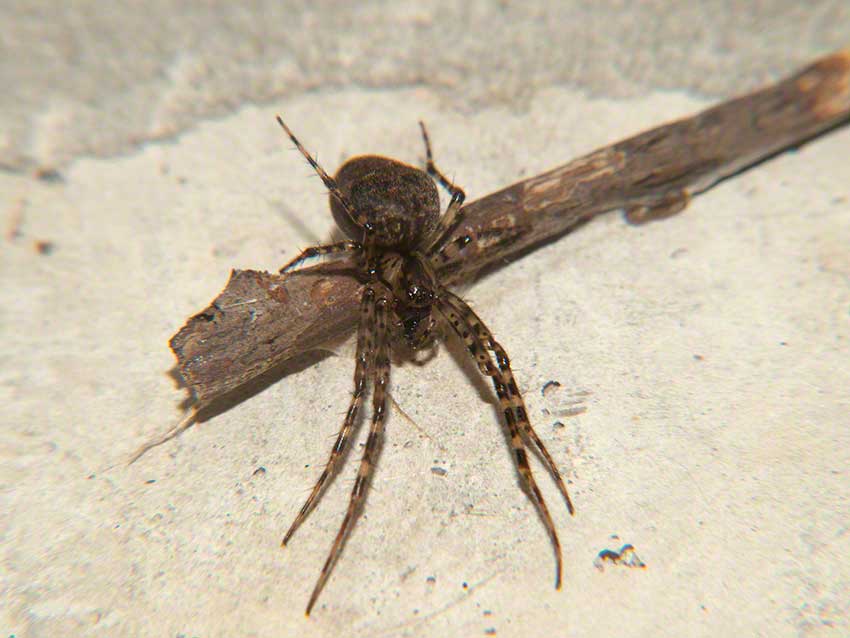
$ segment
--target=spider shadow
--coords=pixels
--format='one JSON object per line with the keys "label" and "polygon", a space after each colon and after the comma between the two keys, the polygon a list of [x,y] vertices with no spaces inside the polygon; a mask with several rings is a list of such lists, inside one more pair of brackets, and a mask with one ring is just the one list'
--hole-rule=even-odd
{"label": "spider shadow", "polygon": [[[460,340],[450,329],[446,327],[443,342],[445,348],[457,365],[464,373],[471,382],[480,400],[489,404],[496,414],[500,423],[502,422],[500,406],[489,378],[481,373],[476,362],[472,358],[465,346]],[[502,423],[504,432],[507,433],[506,425]]]}

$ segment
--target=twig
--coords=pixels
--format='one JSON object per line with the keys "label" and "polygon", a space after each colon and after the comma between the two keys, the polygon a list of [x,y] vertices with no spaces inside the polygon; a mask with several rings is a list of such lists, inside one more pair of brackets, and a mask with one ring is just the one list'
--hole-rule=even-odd
{"label": "twig", "polygon": [[[826,56],[789,78],[761,90],[722,103],[696,115],[661,126],[599,150],[539,176],[527,179],[464,206],[465,222],[453,233],[453,237],[471,236],[461,261],[443,274],[453,283],[471,280],[481,272],[570,231],[599,214],[621,208],[634,224],[670,215],[685,209],[691,197],[713,186],[716,182],[783,150],[792,148],[850,118],[850,48]],[[356,321],[360,283],[354,278],[350,263],[332,262],[282,275],[253,271],[233,271],[225,289],[208,308],[191,318],[169,343],[178,358],[178,367],[201,408],[217,398],[287,360],[328,343],[353,328]]]}

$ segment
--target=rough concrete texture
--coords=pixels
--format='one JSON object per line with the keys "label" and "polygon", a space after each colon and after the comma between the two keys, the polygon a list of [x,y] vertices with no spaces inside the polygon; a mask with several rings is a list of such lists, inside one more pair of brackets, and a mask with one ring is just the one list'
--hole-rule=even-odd
{"label": "rough concrete texture", "polygon": [[[4,225],[0,295],[0,500],[0,636],[838,636],[850,633],[850,567],[845,557],[850,525],[850,345],[850,131],[845,127],[723,183],[669,220],[634,229],[613,213],[498,271],[463,292],[511,355],[533,422],[569,478],[578,514],[569,518],[550,479],[535,465],[561,535],[566,563],[564,590],[553,590],[553,557],[544,529],[520,486],[489,389],[454,347],[422,366],[403,364],[393,368],[394,407],[367,507],[310,620],[302,611],[344,511],[358,450],[286,550],[277,545],[325,461],[351,392],[352,345],[299,370],[127,467],[127,455],[179,419],[182,395],[169,376],[168,338],[223,287],[231,267],[275,269],[303,246],[328,237],[332,223],[321,184],[281,135],[273,118],[279,111],[330,171],[351,153],[376,152],[415,162],[423,156],[416,120],[429,122],[439,164],[474,197],[793,70],[809,59],[845,44],[850,25],[846,2],[731,2],[669,3],[466,3],[362,3],[354,10],[314,2],[293,7],[191,10],[164,1],[145,9],[3,5],[1,71],[6,90],[0,100],[2,163],[0,202]],[[593,565],[599,551],[633,544],[646,569]],[[33,167],[59,169],[36,178]]]}

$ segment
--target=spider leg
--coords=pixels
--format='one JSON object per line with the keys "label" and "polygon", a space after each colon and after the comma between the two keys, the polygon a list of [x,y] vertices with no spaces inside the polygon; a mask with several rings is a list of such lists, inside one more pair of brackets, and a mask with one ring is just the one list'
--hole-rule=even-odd
{"label": "spider leg", "polygon": [[362,245],[358,242],[350,240],[345,240],[331,244],[314,246],[306,248],[279,270],[281,274],[295,269],[301,265],[304,261],[313,257],[325,255],[337,255],[343,253],[356,251],[361,249]]}
{"label": "spider leg", "polygon": [[450,266],[459,259],[462,250],[478,238],[472,234],[466,234],[458,237],[451,241],[441,246],[437,252],[432,252],[429,257],[430,264],[435,268],[441,269]]}
{"label": "spider leg", "polygon": [[421,242],[423,252],[430,253],[436,251],[449,235],[458,227],[464,216],[461,207],[465,199],[465,194],[463,190],[445,177],[443,173],[438,169],[434,162],[429,137],[424,123],[419,121],[426,152],[426,171],[433,178],[451,195],[451,201],[446,211],[440,219],[437,226]]}
{"label": "spider leg", "polygon": [[[561,545],[552,517],[528,463],[528,459],[520,428],[530,428],[519,391],[513,392],[516,384],[513,380],[513,375],[505,376],[505,370],[510,371],[510,364],[498,354],[496,356],[499,363],[497,368],[487,350],[490,346],[490,342],[483,339],[481,329],[487,330],[472,309],[456,296],[445,291],[437,307],[454,331],[463,341],[482,373],[490,377],[499,399],[511,439],[511,444],[516,460],[517,468],[529,495],[544,522],[555,553],[555,587],[560,590],[563,560],[561,553]],[[520,397],[518,407],[516,397]],[[573,505],[569,504],[570,512]]]}
{"label": "spider leg", "polygon": [[504,349],[494,338],[492,334],[483,322],[469,306],[459,296],[447,291],[444,294],[448,303],[454,307],[474,330],[481,345],[493,351],[499,370],[504,378],[510,403],[517,421],[525,435],[533,442],[555,482],[564,499],[570,514],[574,515],[574,507],[560,472],[550,454],[529,421],[525,404],[512,372],[509,359]]}
{"label": "spider leg", "polygon": [[363,228],[367,228],[367,222],[366,218],[358,214],[339,188],[335,180],[327,174],[325,170],[318,164],[295,136],[284,122],[280,116],[276,116],[277,121],[282,128],[304,157],[320,177],[329,191],[337,200],[343,208],[350,219],[354,224]]}
{"label": "spider leg", "polygon": [[500,250],[519,239],[528,229],[524,227],[513,227],[509,228],[496,228],[484,230],[480,232],[461,235],[442,245],[429,255],[429,262],[432,267],[443,273],[447,270],[462,267],[464,250],[471,244],[475,243],[478,250]]}
{"label": "spider leg", "polygon": [[423,251],[428,254],[434,254],[439,248],[460,224],[464,217],[464,212],[461,207],[465,198],[464,192],[459,190],[453,195],[445,213],[440,218],[437,225],[425,238],[422,243]]}
{"label": "spider leg", "polygon": [[465,198],[464,192],[452,182],[446,178],[440,170],[436,166],[434,162],[429,136],[425,125],[423,121],[419,121],[421,131],[426,152],[426,169],[427,173],[437,180],[449,194],[454,196],[456,193],[460,193],[461,197]]}
{"label": "spider leg", "polygon": [[363,504],[368,486],[376,461],[383,433],[386,405],[386,399],[390,368],[388,349],[388,316],[387,300],[382,297],[376,302],[377,312],[376,339],[376,354],[372,376],[373,382],[373,411],[371,427],[366,443],[355,483],[350,498],[345,516],[310,598],[306,611],[308,616],[326,583],[359,514]]}
{"label": "spider leg", "polygon": [[295,531],[310,513],[327,482],[335,473],[338,464],[347,448],[348,442],[367,384],[367,374],[374,364],[375,306],[375,292],[371,287],[367,287],[362,294],[360,318],[358,329],[356,361],[354,376],[354,391],[347,413],[332,450],[328,462],[305,502],[283,538],[281,545],[286,546]]}

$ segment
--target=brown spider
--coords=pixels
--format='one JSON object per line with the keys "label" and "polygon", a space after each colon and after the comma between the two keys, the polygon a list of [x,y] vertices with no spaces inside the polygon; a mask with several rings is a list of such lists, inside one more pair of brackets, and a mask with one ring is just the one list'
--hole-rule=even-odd
{"label": "brown spider", "polygon": [[[280,270],[285,273],[312,256],[352,254],[360,266],[363,284],[357,342],[353,397],[326,466],[283,539],[283,547],[311,511],[345,450],[368,384],[373,386],[371,426],[345,516],[305,610],[309,615],[334,566],[359,513],[376,460],[383,431],[390,366],[390,331],[400,336],[413,351],[430,343],[437,320],[442,320],[462,340],[481,371],[492,380],[509,432],[519,474],[549,533],[556,558],[556,589],[561,587],[562,560],[560,543],[552,520],[527,460],[526,443],[533,443],[566,502],[570,515],[575,511],[555,463],[528,420],[527,411],[512,372],[508,356],[475,312],[459,297],[440,284],[436,269],[457,262],[463,248],[476,239],[467,234],[448,242],[463,218],[464,192],[440,173],[434,162],[425,125],[420,122],[426,153],[426,172],[386,157],[367,155],[348,159],[331,179],[305,149],[279,116],[277,121],[329,189],[331,210],[337,224],[350,239],[331,244],[307,248]],[[441,217],[438,190],[432,177],[452,195],[449,206]]]}

